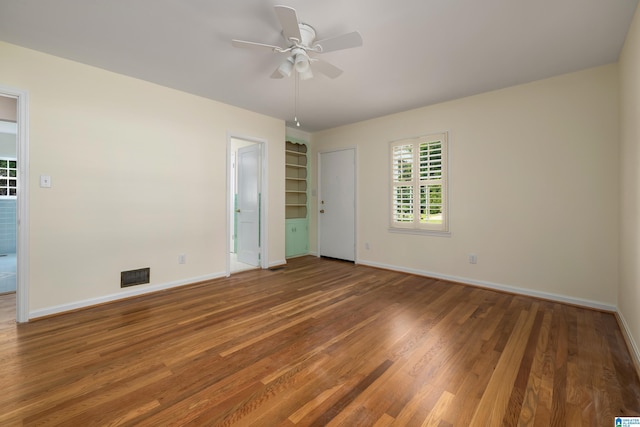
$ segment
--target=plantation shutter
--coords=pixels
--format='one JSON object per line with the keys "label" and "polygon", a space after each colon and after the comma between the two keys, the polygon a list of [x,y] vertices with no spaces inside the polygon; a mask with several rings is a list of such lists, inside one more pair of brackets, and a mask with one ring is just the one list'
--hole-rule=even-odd
{"label": "plantation shutter", "polygon": [[438,140],[436,141],[422,142],[419,145],[420,179],[420,215],[419,220],[420,224],[442,224],[443,205],[442,200],[443,185],[442,174],[442,141]]}
{"label": "plantation shutter", "polygon": [[392,185],[393,189],[392,202],[392,221],[398,225],[414,223],[414,189],[415,185],[414,180],[414,155],[413,144],[399,144],[392,146]]}
{"label": "plantation shutter", "polygon": [[391,144],[391,228],[419,229],[441,231],[447,231],[446,174],[446,134],[438,134],[414,139],[395,142]]}

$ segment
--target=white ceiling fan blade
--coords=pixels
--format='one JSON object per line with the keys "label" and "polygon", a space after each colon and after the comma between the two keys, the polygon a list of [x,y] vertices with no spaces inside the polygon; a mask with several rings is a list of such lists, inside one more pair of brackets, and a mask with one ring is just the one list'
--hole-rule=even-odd
{"label": "white ceiling fan blade", "polygon": [[357,31],[353,31],[355,32],[348,33],[338,36],[318,41],[319,42],[314,43],[314,47],[318,46],[320,47],[319,52],[328,52],[350,48],[362,46],[363,44],[363,40],[361,34]]}
{"label": "white ceiling fan blade", "polygon": [[326,75],[330,78],[334,79],[341,75],[343,71],[339,68],[325,61],[318,59],[312,59],[311,62],[312,69]]}
{"label": "white ceiling fan blade", "polygon": [[299,27],[297,15],[295,9],[288,6],[279,5],[275,5],[274,8],[278,18],[283,30],[283,34],[286,40],[294,39],[299,42],[302,40]]}
{"label": "white ceiling fan blade", "polygon": [[278,46],[252,42],[233,39],[232,44],[234,47],[245,48],[256,50],[268,50],[274,52],[282,52],[283,49]]}

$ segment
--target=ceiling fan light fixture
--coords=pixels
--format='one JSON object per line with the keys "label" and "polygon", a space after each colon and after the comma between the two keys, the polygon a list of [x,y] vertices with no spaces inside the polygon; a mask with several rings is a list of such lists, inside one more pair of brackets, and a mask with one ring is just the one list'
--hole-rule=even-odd
{"label": "ceiling fan light fixture", "polygon": [[309,58],[306,52],[302,49],[297,48],[292,51],[295,58],[294,63],[296,71],[300,73],[303,73],[310,69],[310,65]]}
{"label": "ceiling fan light fixture", "polygon": [[290,55],[278,68],[278,72],[284,77],[288,77],[291,75],[294,65],[294,57]]}
{"label": "ceiling fan light fixture", "polygon": [[304,71],[299,73],[301,81],[302,80],[307,80],[313,78],[313,75],[311,67],[308,67],[307,70]]}

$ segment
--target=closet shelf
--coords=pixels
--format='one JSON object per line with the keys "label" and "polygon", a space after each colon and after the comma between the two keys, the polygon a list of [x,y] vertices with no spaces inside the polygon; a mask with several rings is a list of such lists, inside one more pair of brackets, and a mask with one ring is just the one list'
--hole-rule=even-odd
{"label": "closet shelf", "polygon": [[296,143],[290,141],[286,141],[285,146],[285,177],[286,181],[285,194],[285,219],[302,219],[307,218],[307,145]]}

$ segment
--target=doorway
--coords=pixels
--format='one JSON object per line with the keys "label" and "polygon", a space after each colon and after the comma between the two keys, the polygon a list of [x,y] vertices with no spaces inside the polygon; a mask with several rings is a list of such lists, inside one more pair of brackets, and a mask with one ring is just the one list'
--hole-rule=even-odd
{"label": "doorway", "polygon": [[17,171],[17,99],[0,95],[0,296],[10,293],[15,293],[17,286],[17,261],[16,257],[17,249],[17,192],[18,186]]}
{"label": "doorway", "polygon": [[318,253],[322,256],[350,261],[355,261],[355,206],[356,198],[355,149],[345,149],[319,153],[319,176]]}
{"label": "doorway", "polygon": [[0,266],[0,281],[7,285],[11,282],[15,283],[15,290],[16,310],[15,317],[17,322],[25,322],[29,321],[28,304],[28,199],[29,177],[28,164],[28,95],[26,91],[8,87],[0,86],[0,119],[3,123],[4,131],[0,137],[0,186],[0,200],[3,204],[0,208],[0,215],[8,215],[0,221],[5,228],[2,233],[8,233],[6,242],[0,242],[0,259],[4,266]]}
{"label": "doorway", "polygon": [[258,268],[262,266],[264,258],[263,249],[264,204],[263,195],[264,172],[265,168],[263,150],[264,144],[260,141],[235,137],[231,137],[229,141],[229,171],[228,178],[229,186],[228,193],[229,219],[227,275],[245,270]]}

